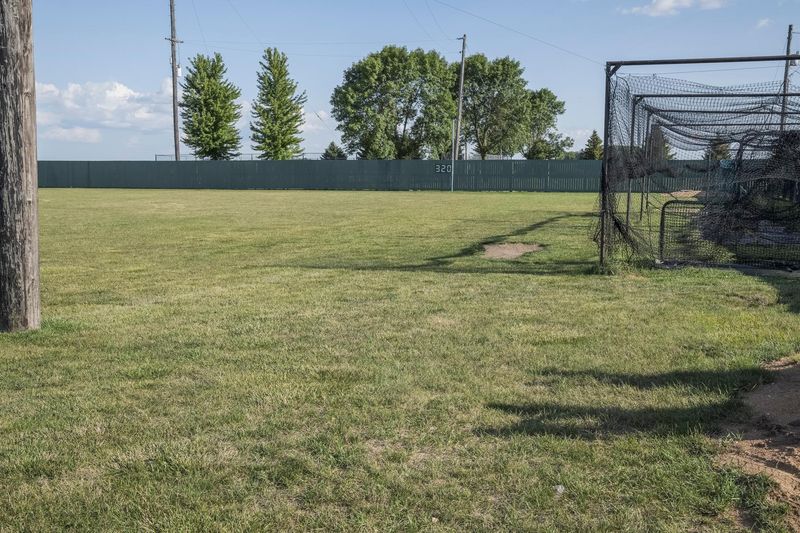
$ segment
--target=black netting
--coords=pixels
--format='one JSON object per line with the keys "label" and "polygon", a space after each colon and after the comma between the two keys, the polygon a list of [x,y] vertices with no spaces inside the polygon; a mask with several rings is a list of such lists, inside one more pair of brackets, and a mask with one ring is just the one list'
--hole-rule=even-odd
{"label": "black netting", "polygon": [[654,76],[615,76],[612,80],[607,162],[608,192],[602,204],[606,212],[605,241],[607,256],[652,260],[712,263],[735,263],[800,267],[800,93],[791,86],[785,94],[781,81],[726,88]]}

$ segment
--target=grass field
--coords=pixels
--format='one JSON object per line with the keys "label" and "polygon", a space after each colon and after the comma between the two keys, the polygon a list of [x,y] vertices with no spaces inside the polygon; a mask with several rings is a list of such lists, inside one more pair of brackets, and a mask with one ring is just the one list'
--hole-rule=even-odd
{"label": "grass field", "polygon": [[[42,190],[41,203],[44,328],[40,332],[0,336],[0,530],[357,530],[608,530],[733,530],[735,508],[747,507],[758,524],[780,528],[782,511],[752,490],[760,483],[714,463],[724,441],[716,433],[726,420],[746,416],[735,393],[764,379],[760,363],[800,351],[800,288],[797,281],[716,270],[624,270],[613,276],[594,275],[595,248],[589,240],[594,195],[568,194]],[[515,261],[490,261],[475,253],[484,242],[540,243],[544,250]]]}

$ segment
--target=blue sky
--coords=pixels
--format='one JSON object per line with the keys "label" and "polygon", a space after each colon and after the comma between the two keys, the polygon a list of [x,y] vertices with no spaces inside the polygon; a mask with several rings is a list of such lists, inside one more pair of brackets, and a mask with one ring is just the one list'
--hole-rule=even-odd
{"label": "blue sky", "polygon": [[[491,57],[510,55],[523,63],[530,88],[549,87],[568,104],[558,127],[582,145],[593,129],[602,129],[602,62],[611,59],[783,54],[788,23],[800,23],[800,0],[441,0],[342,0],[338,1],[176,0],[182,63],[194,54],[220,51],[228,64],[230,79],[242,88],[244,153],[252,152],[247,139],[247,107],[255,92],[255,72],[264,46],[276,46],[288,54],[292,75],[308,94],[304,149],[319,153],[332,140],[338,140],[329,105],[330,96],[349,64],[389,43],[439,50],[450,61],[458,61],[460,44],[455,37],[467,33],[470,53],[482,52]],[[34,11],[40,159],[152,159],[155,153],[171,153],[170,87],[168,0],[35,0]],[[772,80],[782,74],[781,67],[687,74],[691,79],[720,84]],[[531,36],[595,60],[597,64],[538,42]],[[463,13],[444,4],[458,7],[472,14]],[[504,25],[505,29],[479,17]]]}

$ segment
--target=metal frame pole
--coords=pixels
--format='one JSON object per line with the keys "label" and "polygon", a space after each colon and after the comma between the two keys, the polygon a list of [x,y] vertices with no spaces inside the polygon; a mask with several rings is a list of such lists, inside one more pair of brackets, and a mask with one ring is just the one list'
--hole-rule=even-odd
{"label": "metal frame pole", "polygon": [[[703,110],[681,109],[659,109],[659,113],[666,114],[718,114],[741,115],[767,115],[771,116],[781,114],[777,111],[753,110]],[[785,115],[800,115],[800,111],[786,111]]]}
{"label": "metal frame pole", "polygon": [[457,133],[457,119],[453,119],[453,140],[451,154],[451,173],[450,188],[450,192],[454,192],[454,178],[456,155],[457,146],[457,141],[456,137]]}
{"label": "metal frame pole", "polygon": [[[644,156],[647,163],[650,158],[651,131],[652,125],[652,113],[648,112],[647,118],[645,143],[644,149],[645,151]],[[639,221],[642,222],[644,211],[644,204],[646,184],[649,178],[649,172],[642,177],[642,181],[640,187],[640,206]]]}
{"label": "metal frame pole", "polygon": [[[784,78],[783,85],[783,96],[781,116],[781,132],[785,131],[787,104],[788,99],[787,95],[789,91],[789,75],[791,60],[787,59],[785,62]],[[787,42],[787,57],[791,55],[792,41],[794,26],[789,24]]]}
{"label": "metal frame pole", "polygon": [[610,114],[611,106],[611,92],[612,88],[611,79],[618,69],[608,63],[605,68],[606,85],[605,90],[604,146],[601,181],[600,229],[600,255],[599,259],[601,268],[605,268],[607,266],[612,237],[609,233],[610,217],[612,216],[610,203],[609,178],[609,139],[611,132],[611,118]]}
{"label": "metal frame pole", "polygon": [[[638,98],[634,97],[631,123],[629,155],[628,153],[629,160],[634,159],[635,140],[636,130],[637,111],[640,101]],[[633,177],[629,169],[627,188],[626,213],[626,229],[630,230],[630,218],[632,199],[632,183]]]}
{"label": "metal frame pole", "polygon": [[676,59],[650,60],[616,61],[611,61],[606,64],[613,68],[618,68],[628,66],[646,66],[669,65],[712,64],[758,62],[785,61],[800,60],[800,54],[788,54],[786,55],[758,56],[724,57],[700,58]]}
{"label": "metal frame pole", "polygon": [[[736,123],[732,122],[728,123],[724,123],[720,122],[716,123],[681,122],[669,122],[669,126],[676,127],[711,127],[715,126],[752,127],[758,126],[767,127],[785,127],[785,124],[775,123],[754,122],[740,123]],[[793,123],[790,125],[800,125],[797,123]]]}
{"label": "metal frame pole", "polygon": [[634,95],[644,99],[651,98],[756,98],[771,97],[780,98],[784,96],[796,97],[800,96],[800,92],[789,92],[785,93],[782,91],[773,93],[767,92],[728,92],[706,93],[645,93]]}

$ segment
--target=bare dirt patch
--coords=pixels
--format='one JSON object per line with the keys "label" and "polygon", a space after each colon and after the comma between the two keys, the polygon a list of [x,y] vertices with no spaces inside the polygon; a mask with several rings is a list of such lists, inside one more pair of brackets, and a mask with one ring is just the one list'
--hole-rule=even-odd
{"label": "bare dirt patch", "polygon": [[766,367],[774,374],[774,381],[747,394],[743,400],[753,411],[753,418],[746,424],[739,424],[730,428],[731,432],[741,435],[741,440],[734,443],[722,459],[724,464],[737,467],[750,474],[766,474],[778,484],[779,497],[789,505],[789,521],[793,530],[800,531],[800,364],[795,357],[775,362]]}
{"label": "bare dirt patch", "polygon": [[509,260],[519,258],[526,254],[541,251],[543,246],[536,244],[508,243],[503,243],[499,244],[490,244],[484,245],[484,257],[491,259]]}
{"label": "bare dirt patch", "polygon": [[697,190],[682,190],[678,191],[672,192],[672,196],[678,199],[684,199],[701,198],[704,196],[703,191]]}

